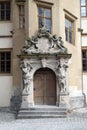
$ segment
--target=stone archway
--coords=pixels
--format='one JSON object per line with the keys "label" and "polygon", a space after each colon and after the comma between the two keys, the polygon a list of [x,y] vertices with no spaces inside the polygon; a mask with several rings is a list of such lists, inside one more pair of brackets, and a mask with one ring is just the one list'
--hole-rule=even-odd
{"label": "stone archway", "polygon": [[[41,104],[42,102],[40,101],[39,103],[36,101],[34,102],[34,87],[33,80],[34,74],[39,68],[43,68],[45,70],[46,68],[50,68],[52,70],[48,73],[53,72],[51,73],[55,72],[54,81],[52,81],[54,84],[56,78],[56,94],[54,94],[55,101],[52,102],[53,98],[51,100],[51,96],[50,95],[50,99],[44,103],[42,104],[55,104],[58,106],[66,106],[68,97],[69,97],[68,86],[68,70],[67,72],[68,66],[68,62],[71,57],[71,54],[68,54],[67,50],[68,49],[63,46],[63,42],[61,37],[57,37],[57,35],[53,35],[48,32],[47,29],[43,28],[41,28],[36,35],[29,38],[25,41],[25,45],[23,46],[21,50],[21,55],[20,53],[19,57],[21,61],[22,76],[23,82],[23,86],[24,88],[22,94],[22,101],[21,108],[28,108],[34,105],[34,103],[36,102],[36,104]],[[46,81],[48,85],[50,83]],[[46,100],[48,99],[45,95]],[[43,74],[40,75],[43,77]],[[39,82],[40,84],[41,82],[41,81]],[[52,90],[48,91],[51,92],[51,91]],[[38,74],[37,72],[36,74]],[[38,82],[38,80],[36,81]],[[60,100],[59,98],[60,96]],[[41,74],[41,71],[40,72]],[[44,72],[45,74],[45,71]],[[43,86],[43,83],[42,84]],[[41,97],[40,98],[41,100]]]}
{"label": "stone archway", "polygon": [[34,104],[37,105],[56,105],[56,77],[54,73],[51,69],[47,68],[42,68],[38,70],[37,70],[34,75]]}

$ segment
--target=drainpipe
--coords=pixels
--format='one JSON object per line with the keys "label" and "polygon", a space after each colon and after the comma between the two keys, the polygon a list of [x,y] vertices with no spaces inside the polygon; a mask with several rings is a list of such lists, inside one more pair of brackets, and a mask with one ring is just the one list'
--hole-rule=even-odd
{"label": "drainpipe", "polygon": [[[80,41],[81,45],[81,63],[82,61],[82,35],[83,29],[81,29],[81,5],[80,7],[80,28],[78,30],[81,34],[80,40],[81,42]],[[83,82],[83,65],[81,71],[82,75],[81,73],[82,77],[82,94],[84,97],[84,108],[86,105],[86,94],[84,93]],[[80,1],[80,6],[81,4],[81,0]]]}

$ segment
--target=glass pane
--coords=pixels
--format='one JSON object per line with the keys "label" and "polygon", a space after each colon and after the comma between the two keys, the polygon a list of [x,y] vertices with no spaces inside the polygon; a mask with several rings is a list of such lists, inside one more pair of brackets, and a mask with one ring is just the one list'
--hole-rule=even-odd
{"label": "glass pane", "polygon": [[43,18],[39,18],[39,28],[41,28],[44,24],[44,19]]}
{"label": "glass pane", "polygon": [[69,29],[73,30],[72,29],[72,23],[73,22],[69,21]]}
{"label": "glass pane", "polygon": [[45,15],[48,19],[49,17],[50,19],[51,15],[50,9],[45,9]]}
{"label": "glass pane", "polygon": [[19,9],[20,14],[24,15],[24,7],[25,6],[21,5],[20,4]]}
{"label": "glass pane", "polygon": [[11,53],[10,52],[6,52],[6,60],[11,60]]}
{"label": "glass pane", "polygon": [[2,1],[0,4],[1,6],[1,10],[4,10],[5,9],[5,5]]}
{"label": "glass pane", "polygon": [[83,70],[86,71],[86,60],[83,60]]}
{"label": "glass pane", "polygon": [[66,41],[68,41],[68,30],[69,29],[65,28],[65,33]]}
{"label": "glass pane", "polygon": [[5,53],[3,52],[1,52],[1,60],[5,60]]}
{"label": "glass pane", "polygon": [[68,19],[65,18],[65,27],[69,28],[69,23]]}
{"label": "glass pane", "polygon": [[82,57],[85,58],[86,58],[86,51],[82,51]]}
{"label": "glass pane", "polygon": [[19,20],[20,28],[23,28],[23,17],[21,16],[20,15]]}
{"label": "glass pane", "polygon": [[86,16],[86,7],[81,7],[81,16]]}
{"label": "glass pane", "polygon": [[6,2],[6,10],[10,10],[10,2]]}
{"label": "glass pane", "polygon": [[1,72],[5,72],[5,61],[1,61]]}
{"label": "glass pane", "polygon": [[44,16],[44,9],[40,7],[38,8],[39,12],[39,16]]}
{"label": "glass pane", "polygon": [[73,36],[72,32],[69,32],[69,42],[72,43],[72,36]]}
{"label": "glass pane", "polygon": [[1,11],[1,20],[5,20],[5,12],[3,11]]}
{"label": "glass pane", "polygon": [[10,72],[11,65],[10,61],[7,61],[6,64],[6,72]]}
{"label": "glass pane", "polygon": [[72,29],[72,22],[66,18],[65,19],[65,26],[70,29]]}
{"label": "glass pane", "polygon": [[46,26],[49,32],[51,32],[51,23],[50,19],[46,19]]}
{"label": "glass pane", "polygon": [[86,1],[85,0],[81,0],[81,6],[85,6],[86,5]]}
{"label": "glass pane", "polygon": [[10,20],[10,11],[8,11],[10,10],[6,11],[6,20]]}

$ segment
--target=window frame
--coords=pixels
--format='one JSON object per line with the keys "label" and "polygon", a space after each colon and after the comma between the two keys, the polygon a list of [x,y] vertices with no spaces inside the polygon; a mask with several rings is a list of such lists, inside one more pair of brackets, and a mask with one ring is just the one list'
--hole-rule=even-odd
{"label": "window frame", "polygon": [[81,5],[81,0],[80,1],[80,8],[85,7],[86,9],[86,15],[84,16],[82,16],[82,11],[81,13],[81,17],[87,17],[87,0],[85,0],[85,5]]}
{"label": "window frame", "polygon": [[[7,76],[12,75],[12,50],[10,49],[0,49],[0,68],[1,66],[1,53],[5,53],[5,60],[2,60],[6,63],[6,61],[9,61],[9,60],[6,60],[6,53],[9,52],[10,52],[10,67],[10,72],[1,72],[1,69],[0,71],[0,75],[7,75],[5,76],[9,75]],[[5,71],[6,69],[6,64],[5,65]]]}
{"label": "window frame", "polygon": [[[25,27],[25,5],[24,4],[20,4],[18,5],[19,13],[19,27],[20,29],[24,29]],[[24,12],[21,13],[20,11],[20,7],[23,6],[24,10],[23,8]],[[21,28],[20,17],[22,17],[22,24],[23,24]]]}
{"label": "window frame", "polygon": [[[7,0],[5,1],[0,1],[0,3],[3,3],[4,3],[4,7],[5,6],[3,10],[1,8],[1,4],[0,5],[0,22],[6,22],[11,20],[11,2]],[[5,12],[4,13],[4,18],[2,20],[1,15],[1,11]],[[8,10],[9,12],[9,19],[6,18],[6,14]],[[6,4],[9,3],[10,8],[8,9],[6,9]]]}
{"label": "window frame", "polygon": [[[82,48],[82,70],[83,72],[87,72],[87,48]],[[84,60],[86,63],[86,69],[84,69],[83,62]],[[85,59],[83,56],[83,51],[85,51],[86,55]]]}
{"label": "window frame", "polygon": [[[75,19],[70,17],[71,16],[69,16],[65,14],[65,21],[67,19],[72,25],[72,29],[71,29],[67,27],[66,26],[66,21],[65,24],[65,41],[72,45],[75,45]],[[70,31],[72,34],[72,42],[69,41],[71,41],[70,38]],[[66,37],[66,29],[68,33],[68,40]],[[67,40],[66,41],[66,39],[67,39]]]}
{"label": "window frame", "polygon": [[[37,14],[38,18],[38,30],[39,28],[39,18],[41,18],[45,19],[45,22],[47,18],[48,19],[50,20],[50,31],[49,31],[51,34],[52,30],[52,8],[53,7],[40,4],[37,4],[38,16]],[[44,17],[39,16],[39,7],[43,8],[44,10],[49,9],[50,11],[50,19],[49,17],[45,17],[45,13],[44,12]]]}

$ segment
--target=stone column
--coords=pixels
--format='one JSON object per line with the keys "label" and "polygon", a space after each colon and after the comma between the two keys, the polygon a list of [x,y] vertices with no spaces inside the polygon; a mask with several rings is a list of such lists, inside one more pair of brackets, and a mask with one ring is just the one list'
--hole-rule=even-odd
{"label": "stone column", "polygon": [[32,67],[28,59],[25,59],[21,61],[22,76],[23,82],[23,88],[22,97],[22,101],[21,108],[27,108],[31,107],[34,103],[33,102],[33,90],[31,89],[33,89],[32,85],[33,79],[32,81],[33,77],[31,76],[31,72],[33,68]]}
{"label": "stone column", "polygon": [[58,60],[57,69],[56,67],[57,71],[57,82],[59,89],[59,95],[60,99],[59,102],[59,106],[64,107],[69,105],[69,98],[68,85],[68,80],[67,75],[68,71],[67,73],[68,63],[68,59],[66,58],[67,59],[61,58]]}

